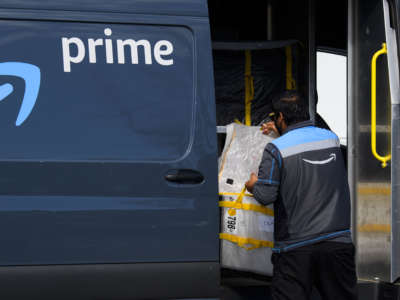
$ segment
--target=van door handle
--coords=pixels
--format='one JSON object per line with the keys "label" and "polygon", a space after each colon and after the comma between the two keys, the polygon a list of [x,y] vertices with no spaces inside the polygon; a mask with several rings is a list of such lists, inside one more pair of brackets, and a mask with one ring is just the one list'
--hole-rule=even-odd
{"label": "van door handle", "polygon": [[174,183],[183,184],[199,184],[203,182],[204,180],[204,176],[198,171],[193,170],[189,169],[175,169],[173,170],[169,170],[165,176],[166,180]]}

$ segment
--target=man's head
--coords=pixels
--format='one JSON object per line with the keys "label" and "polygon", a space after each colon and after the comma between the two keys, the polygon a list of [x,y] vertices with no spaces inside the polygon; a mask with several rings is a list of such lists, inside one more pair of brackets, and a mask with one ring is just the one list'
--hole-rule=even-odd
{"label": "man's head", "polygon": [[286,91],[281,94],[273,101],[272,108],[273,108],[275,124],[280,134],[289,126],[304,121],[309,120],[309,116],[308,107],[305,102],[304,98],[299,92],[295,91]]}

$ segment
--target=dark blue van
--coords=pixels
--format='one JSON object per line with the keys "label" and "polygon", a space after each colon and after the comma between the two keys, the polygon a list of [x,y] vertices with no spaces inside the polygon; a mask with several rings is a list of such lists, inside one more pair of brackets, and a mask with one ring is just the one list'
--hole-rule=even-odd
{"label": "dark blue van", "polygon": [[[371,154],[360,155],[357,147],[358,125],[357,102],[365,110],[365,72],[370,54],[363,43],[372,48],[371,37],[381,42],[383,23],[380,9],[381,0],[359,1],[273,0],[259,1],[195,0],[0,0],[0,298],[6,299],[268,299],[268,278],[220,269],[218,188],[217,161],[224,139],[224,127],[219,121],[223,110],[227,115],[235,108],[243,115],[245,106],[230,105],[233,96],[244,100],[244,83],[254,77],[254,98],[263,99],[266,85],[262,72],[276,73],[274,62],[260,55],[253,55],[252,75],[247,74],[244,51],[280,48],[287,59],[286,47],[295,43],[303,50],[293,61],[283,59],[284,70],[290,69],[298,75],[296,85],[308,96],[311,115],[316,113],[316,48],[322,45],[331,52],[349,50],[349,94],[354,96],[348,105],[352,114],[349,118],[349,131],[355,130],[349,138],[349,174],[354,198],[357,192],[356,160]],[[361,269],[369,280],[375,277],[378,266],[391,267],[378,261],[366,259],[361,261]],[[282,76],[277,84],[294,86],[293,74]],[[390,180],[390,174],[367,167],[364,171]],[[221,65],[227,73],[218,73]],[[218,102],[222,93],[225,103]],[[234,66],[230,61],[243,61]],[[266,111],[259,113],[260,122]],[[253,108],[262,107],[253,101]],[[359,58],[365,59],[356,66]]]}

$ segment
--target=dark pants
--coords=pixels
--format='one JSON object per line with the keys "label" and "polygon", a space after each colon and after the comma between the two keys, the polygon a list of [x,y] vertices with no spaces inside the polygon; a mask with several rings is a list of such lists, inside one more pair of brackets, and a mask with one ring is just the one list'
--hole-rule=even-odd
{"label": "dark pants", "polygon": [[357,280],[355,268],[354,247],[352,243],[345,243],[325,241],[315,244],[302,247],[286,252],[279,254],[275,252],[272,256],[272,262],[274,266],[272,284],[271,289],[272,299],[277,300],[304,300],[309,299],[313,286],[317,288],[323,300],[357,300]]}

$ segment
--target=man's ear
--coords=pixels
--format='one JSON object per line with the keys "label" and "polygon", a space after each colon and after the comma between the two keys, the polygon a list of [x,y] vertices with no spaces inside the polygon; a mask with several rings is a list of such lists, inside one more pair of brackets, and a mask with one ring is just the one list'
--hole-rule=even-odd
{"label": "man's ear", "polygon": [[281,128],[284,129],[287,127],[287,124],[285,119],[282,113],[283,112],[279,112],[279,116],[280,124]]}

